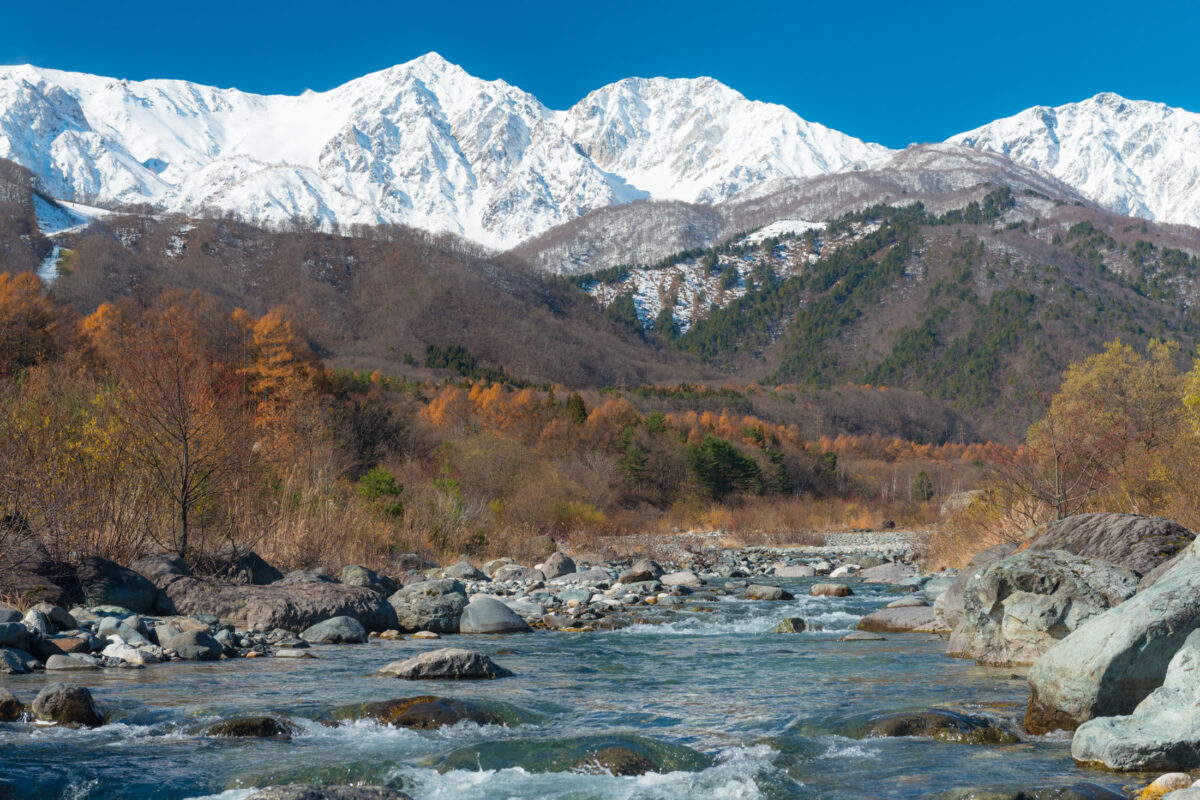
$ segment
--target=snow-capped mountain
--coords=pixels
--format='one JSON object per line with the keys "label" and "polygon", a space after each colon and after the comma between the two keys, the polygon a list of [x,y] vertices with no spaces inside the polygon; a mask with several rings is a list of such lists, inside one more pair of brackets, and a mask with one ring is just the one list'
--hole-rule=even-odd
{"label": "snow-capped mountain", "polygon": [[568,134],[597,165],[657,199],[711,203],[726,199],[750,187],[772,179],[816,176],[839,171],[886,156],[891,151],[804,120],[784,106],[752,101],[711,78],[690,79],[629,78],[594,91],[566,113]]}
{"label": "snow-capped mountain", "polygon": [[324,225],[396,223],[455,233],[491,246],[508,247],[595,209],[647,196],[712,203],[771,178],[822,175],[890,152],[806,121],[783,107],[750,101],[714,80],[627,80],[594,92],[569,111],[549,110],[533,96],[502,81],[483,81],[432,53],[325,92],[288,96],[265,96],[171,80],[127,81],[25,66],[0,67],[0,155],[31,168],[55,196],[103,205],[143,203],[178,212],[228,211],[255,223],[278,224],[298,220]]}
{"label": "snow-capped mountain", "polygon": [[1175,223],[1200,226],[1200,114],[1152,102],[1128,100],[1112,93],[1102,93],[1084,101],[1053,108],[1038,106],[951,138],[951,142],[1002,153],[1014,160],[1052,174],[1092,200],[1117,213]]}

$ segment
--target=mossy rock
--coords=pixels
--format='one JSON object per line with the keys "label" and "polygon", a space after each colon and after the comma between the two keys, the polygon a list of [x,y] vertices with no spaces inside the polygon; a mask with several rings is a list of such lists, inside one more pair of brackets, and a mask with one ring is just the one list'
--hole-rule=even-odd
{"label": "mossy rock", "polygon": [[362,705],[360,716],[376,720],[392,726],[429,730],[466,721],[481,725],[503,724],[503,719],[496,714],[466,701],[432,696],[418,696],[366,703]]}

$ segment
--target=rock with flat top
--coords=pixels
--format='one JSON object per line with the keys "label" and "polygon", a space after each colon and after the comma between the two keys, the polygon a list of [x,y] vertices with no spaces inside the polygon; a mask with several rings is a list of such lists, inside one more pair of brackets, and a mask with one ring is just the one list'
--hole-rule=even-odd
{"label": "rock with flat top", "polygon": [[417,655],[408,659],[387,664],[377,673],[381,676],[408,679],[437,679],[456,680],[491,679],[512,676],[510,671],[498,665],[485,655],[459,648],[442,648]]}

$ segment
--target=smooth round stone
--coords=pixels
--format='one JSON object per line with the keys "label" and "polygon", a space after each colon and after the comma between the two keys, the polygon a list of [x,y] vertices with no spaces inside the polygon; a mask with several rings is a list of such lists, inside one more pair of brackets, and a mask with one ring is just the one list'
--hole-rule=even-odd
{"label": "smooth round stone", "polygon": [[309,659],[316,658],[316,656],[304,649],[285,648],[274,651],[275,658],[296,659]]}

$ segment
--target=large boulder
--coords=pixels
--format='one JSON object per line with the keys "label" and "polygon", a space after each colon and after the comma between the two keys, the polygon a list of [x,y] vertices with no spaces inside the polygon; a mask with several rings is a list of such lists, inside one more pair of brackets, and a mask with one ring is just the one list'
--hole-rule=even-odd
{"label": "large boulder", "polygon": [[1030,665],[1054,645],[1088,620],[1125,601],[1137,592],[1138,576],[1131,570],[1096,559],[1077,556],[1063,551],[1039,551],[1027,550],[993,563],[968,581],[963,594],[964,603],[962,619],[952,634],[947,652],[948,656],[974,659],[978,664],[994,666]]}
{"label": "large boulder", "polygon": [[389,597],[387,601],[396,613],[398,629],[406,632],[429,631],[436,633],[454,633],[459,631],[459,621],[467,602],[466,590],[462,583],[453,579],[440,579],[407,585]]}
{"label": "large boulder", "polygon": [[138,613],[153,612],[158,592],[154,583],[136,572],[103,558],[93,556],[84,559],[77,573],[87,603],[92,606],[118,606]]}
{"label": "large boulder", "polygon": [[1037,734],[1058,729],[1071,730],[1093,717],[1131,714],[1140,702],[1163,683],[1168,665],[1189,634],[1200,626],[1200,551],[1194,543],[1158,582],[1105,613],[1093,617],[1047,651],[1030,670],[1031,697],[1025,720],[1027,729]]}
{"label": "large boulder", "polygon": [[307,628],[300,633],[300,637],[311,644],[332,644],[365,643],[368,639],[366,630],[358,620],[348,616],[338,616],[320,622]]}
{"label": "large boulder", "polygon": [[871,613],[860,620],[857,626],[858,630],[879,633],[920,633],[943,634],[949,631],[936,616],[932,607],[926,606],[902,606],[881,609]]}
{"label": "large boulder", "polygon": [[68,725],[78,725],[86,727],[96,727],[104,724],[104,717],[98,709],[90,692],[86,688],[58,683],[53,683],[44,687],[36,697],[31,707],[34,717],[42,721]]}
{"label": "large boulder", "polygon": [[967,582],[973,577],[981,573],[986,567],[1011,555],[1017,548],[1017,543],[1005,542],[982,551],[971,558],[950,587],[936,599],[934,606],[937,615],[949,629],[953,629],[962,621],[963,595]]}
{"label": "large boulder", "polygon": [[187,615],[211,614],[221,619],[237,623],[239,627],[261,630],[280,628],[297,633],[323,620],[337,616],[355,617],[369,632],[397,628],[395,611],[385,598],[368,588],[321,582],[286,585],[236,585],[184,576],[176,576],[163,584],[157,605],[161,613]]}
{"label": "large boulder", "polygon": [[1100,559],[1132,570],[1141,576],[1173,558],[1176,554],[1190,545],[1196,536],[1193,532],[1165,518],[1113,513],[1092,513],[1068,517],[1051,524],[1043,530],[1035,530],[1029,544],[1029,550],[1064,550],[1076,555]]}
{"label": "large boulder", "polygon": [[221,658],[224,652],[222,645],[206,630],[192,630],[182,631],[172,636],[164,638],[164,626],[155,629],[158,634],[159,642],[162,647],[175,650],[183,660],[217,660]]}
{"label": "large boulder", "polygon": [[560,551],[557,551],[548,557],[541,567],[541,570],[548,581],[562,576],[576,572],[576,564],[571,558]]}
{"label": "large boulder", "polygon": [[234,584],[268,585],[282,579],[285,575],[269,564],[252,550],[230,547],[211,558],[206,575],[210,572],[213,576]]}
{"label": "large boulder", "polygon": [[452,578],[462,581],[481,581],[489,579],[487,575],[466,561],[462,561],[450,566],[443,570],[443,574],[448,578]]}
{"label": "large boulder", "polygon": [[14,722],[20,720],[24,712],[24,706],[16,696],[11,693],[7,688],[0,687],[0,722]]}
{"label": "large boulder", "polygon": [[340,576],[341,583],[350,586],[359,586],[368,588],[386,597],[394,593],[398,588],[394,580],[384,575],[361,565],[347,565],[342,570]]}
{"label": "large boulder", "polygon": [[190,571],[184,559],[177,555],[164,554],[140,559],[130,564],[130,568],[157,585],[163,577],[177,575],[191,575]]}
{"label": "large boulder", "polygon": [[503,603],[496,599],[485,595],[475,595],[465,607],[459,621],[459,632],[465,634],[488,634],[530,632],[531,628],[527,622]]}
{"label": "large boulder", "polygon": [[512,676],[510,671],[497,665],[485,655],[459,648],[442,648],[421,654],[405,660],[392,662],[384,666],[377,674],[384,677],[394,677],[408,679],[490,679]]}
{"label": "large boulder", "polygon": [[1137,706],[1131,715],[1095,718],[1081,724],[1072,739],[1072,756],[1076,761],[1117,771],[1188,770],[1200,765],[1200,689],[1200,629],[1190,634],[1168,665],[1164,683]]}

